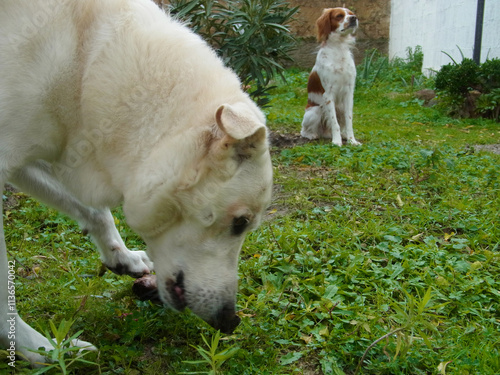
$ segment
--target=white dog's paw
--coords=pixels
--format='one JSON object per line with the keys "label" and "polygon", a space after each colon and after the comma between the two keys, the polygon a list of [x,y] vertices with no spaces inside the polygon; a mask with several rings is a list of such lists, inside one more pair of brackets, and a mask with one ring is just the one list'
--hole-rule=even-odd
{"label": "white dog's paw", "polygon": [[354,146],[358,146],[362,145],[362,143],[357,141],[356,139],[352,138],[353,139],[349,139],[348,143]]}
{"label": "white dog's paw", "polygon": [[[21,350],[21,356],[31,363],[35,367],[40,367],[54,361],[51,358],[35,352],[26,350]],[[79,339],[71,340],[71,346],[74,347],[81,348],[77,351],[75,351],[75,354],[82,354],[83,351],[99,351],[96,347],[90,343]],[[40,348],[44,348],[48,352],[54,349],[51,344],[47,342],[42,344],[36,345],[37,349]]]}
{"label": "white dog's paw", "polygon": [[[51,362],[51,358],[47,357],[49,351],[53,350],[54,348],[50,340],[31,327],[18,316],[16,318],[16,342],[15,349],[17,355],[31,363],[33,366],[38,367],[48,362]],[[81,348],[78,352],[79,353],[84,350],[95,351],[98,349],[90,343],[79,339],[76,339],[71,341],[71,346]],[[39,350],[44,350],[40,354]],[[57,340],[53,339],[54,343]]]}
{"label": "white dog's paw", "polygon": [[98,351],[98,349],[92,344],[83,340],[77,339],[75,339],[71,341],[72,346],[82,348],[77,352],[80,353],[83,351]]}
{"label": "white dog's paw", "polygon": [[153,269],[153,263],[144,251],[131,251],[125,248],[126,249],[120,248],[114,250],[110,259],[103,260],[104,265],[113,272],[119,275],[125,274],[137,278],[141,277],[147,274],[150,274]]}

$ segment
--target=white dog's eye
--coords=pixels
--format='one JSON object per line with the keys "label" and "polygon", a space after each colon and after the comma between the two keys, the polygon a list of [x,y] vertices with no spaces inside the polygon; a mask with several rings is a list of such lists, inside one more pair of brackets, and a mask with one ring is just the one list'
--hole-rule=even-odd
{"label": "white dog's eye", "polygon": [[231,233],[234,235],[239,235],[243,233],[247,227],[250,221],[249,218],[245,217],[246,216],[243,216],[239,217],[233,218],[231,229]]}

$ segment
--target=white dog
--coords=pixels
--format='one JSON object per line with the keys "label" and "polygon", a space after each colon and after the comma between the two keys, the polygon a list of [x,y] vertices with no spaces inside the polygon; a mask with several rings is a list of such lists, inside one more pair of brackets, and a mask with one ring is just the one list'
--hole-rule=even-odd
{"label": "white dog", "polygon": [[[0,187],[9,182],[76,219],[96,244],[104,264],[116,273],[141,277],[155,269],[160,299],[178,311],[187,307],[218,330],[230,332],[240,323],[235,311],[238,257],[246,232],[257,227],[271,198],[272,172],[264,115],[241,89],[239,80],[200,38],[165,14],[150,0],[2,0],[0,7]],[[11,293],[13,263],[7,259],[3,225],[0,232],[0,346],[21,352],[33,362],[44,359],[28,350],[41,347],[51,350],[50,342],[16,315],[15,298]],[[109,208],[122,203],[128,224],[142,236],[149,252],[129,251],[120,237]]]}
{"label": "white dog", "polygon": [[318,39],[321,44],[315,63],[308,80],[308,101],[302,124],[301,135],[307,139],[331,138],[334,145],[342,146],[342,139],[354,145],[361,144],[354,138],[353,127],[353,98],[356,75],[356,69],[351,50],[355,42],[354,34],[358,26],[358,20],[354,13],[345,8],[327,8],[317,21]]}

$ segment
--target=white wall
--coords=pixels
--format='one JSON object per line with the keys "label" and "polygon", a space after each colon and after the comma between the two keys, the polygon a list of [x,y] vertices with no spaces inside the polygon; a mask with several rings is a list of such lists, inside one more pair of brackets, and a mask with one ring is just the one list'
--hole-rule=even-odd
{"label": "white wall", "polygon": [[[445,51],[453,57],[457,63],[461,61],[460,49],[465,57],[472,58],[474,45],[477,4],[477,0],[391,0],[391,15],[389,53],[390,58],[407,56],[406,48],[421,45],[424,54],[423,71],[427,75],[433,70],[439,70],[441,66],[452,62],[450,58],[440,51]],[[485,0],[483,32],[481,54],[481,61],[491,58],[500,57],[500,0]]]}

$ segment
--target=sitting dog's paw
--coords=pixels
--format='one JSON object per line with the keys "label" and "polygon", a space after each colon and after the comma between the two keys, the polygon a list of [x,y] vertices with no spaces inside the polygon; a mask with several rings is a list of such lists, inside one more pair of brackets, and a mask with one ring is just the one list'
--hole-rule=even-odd
{"label": "sitting dog's paw", "polygon": [[314,140],[319,139],[319,136],[315,133],[302,130],[300,134],[301,134],[301,137],[311,140]]}
{"label": "sitting dog's paw", "polygon": [[153,261],[152,263],[144,251],[116,250],[113,258],[111,262],[103,262],[109,270],[119,275],[125,274],[135,278],[139,278],[150,273],[153,269]]}

